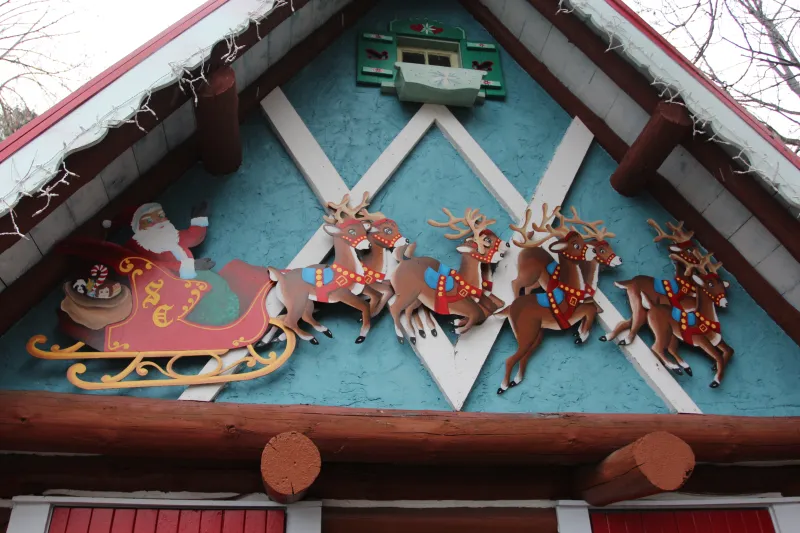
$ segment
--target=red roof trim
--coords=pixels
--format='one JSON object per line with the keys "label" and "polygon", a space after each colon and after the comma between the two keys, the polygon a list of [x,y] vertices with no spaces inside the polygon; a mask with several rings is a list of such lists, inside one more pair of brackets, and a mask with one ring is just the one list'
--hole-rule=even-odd
{"label": "red roof trim", "polygon": [[621,0],[606,0],[606,2],[665,52],[669,56],[691,74],[753,128],[759,132],[761,136],[793,163],[796,167],[800,168],[800,156],[791,151],[784,143],[774,137],[770,131],[728,93],[710,80],[692,63],[659,33]]}
{"label": "red roof trim", "polygon": [[208,1],[178,21],[146,43],[66,97],[51,108],[16,132],[0,144],[0,162],[6,160],[19,150],[109,85],[195,24],[229,1],[230,0],[208,0]]}

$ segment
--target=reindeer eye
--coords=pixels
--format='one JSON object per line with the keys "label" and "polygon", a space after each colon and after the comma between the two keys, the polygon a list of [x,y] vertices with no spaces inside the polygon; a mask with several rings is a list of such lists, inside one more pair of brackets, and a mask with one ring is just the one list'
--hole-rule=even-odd
{"label": "reindeer eye", "polygon": [[579,245],[577,243],[573,245],[573,248],[577,250],[579,249]]}
{"label": "reindeer eye", "polygon": [[605,254],[606,252],[604,248],[600,248],[599,253],[601,254]]}
{"label": "reindeer eye", "polygon": [[383,230],[385,234],[389,235],[392,234],[392,229],[390,228],[386,228]]}
{"label": "reindeer eye", "polygon": [[349,234],[354,236],[356,235],[356,231],[354,229],[350,229],[349,232]]}

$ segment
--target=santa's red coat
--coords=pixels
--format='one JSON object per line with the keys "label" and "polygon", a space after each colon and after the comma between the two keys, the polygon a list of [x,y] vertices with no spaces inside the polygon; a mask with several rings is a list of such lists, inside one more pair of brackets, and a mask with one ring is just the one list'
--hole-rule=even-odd
{"label": "santa's red coat", "polygon": [[[171,252],[156,253],[145,249],[132,237],[125,246],[139,255],[159,265],[172,271],[179,276],[181,271],[181,261]],[[203,242],[206,236],[207,231],[207,227],[199,225],[192,225],[187,229],[179,230],[179,246],[183,249],[186,254],[188,259],[193,259],[193,255],[190,248],[197,246]],[[192,267],[190,272],[194,273],[194,268]]]}

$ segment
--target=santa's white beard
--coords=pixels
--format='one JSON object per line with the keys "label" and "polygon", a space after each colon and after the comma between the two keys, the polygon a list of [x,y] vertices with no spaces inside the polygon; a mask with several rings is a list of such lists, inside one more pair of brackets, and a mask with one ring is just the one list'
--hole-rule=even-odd
{"label": "santa's white beard", "polygon": [[146,229],[140,230],[134,234],[134,240],[144,249],[154,253],[171,252],[177,259],[181,261],[189,257],[179,244],[179,232],[170,221],[165,221]]}

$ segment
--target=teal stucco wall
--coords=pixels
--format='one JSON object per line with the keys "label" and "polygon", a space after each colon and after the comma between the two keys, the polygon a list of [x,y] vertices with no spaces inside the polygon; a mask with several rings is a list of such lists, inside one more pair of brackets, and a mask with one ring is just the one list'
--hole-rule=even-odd
{"label": "teal stucco wall", "polygon": [[[212,257],[220,267],[235,258],[257,265],[285,266],[317,229],[323,210],[262,116],[254,113],[243,123],[244,163],[236,173],[223,179],[210,176],[197,164],[159,199],[178,228],[187,225],[191,206],[206,198],[211,201],[210,236],[194,255]],[[216,401],[255,403],[294,403],[408,409],[449,409],[437,386],[409,347],[397,344],[388,312],[377,318],[365,343],[355,346],[359,315],[350,308],[321,305],[318,317],[336,335],[332,340],[320,336],[320,346],[302,343],[283,369],[258,380],[227,385]],[[455,0],[386,0],[370,11],[356,28],[348,30],[282,89],[349,187],[353,186],[419,108],[370,88],[355,86],[355,43],[358,30],[383,30],[391,19],[425,16],[464,28],[470,40],[491,41],[491,37]],[[517,348],[509,326],[504,327],[466,403],[465,410],[499,412],[666,412],[666,407],[614,345],[597,341],[602,332],[597,325],[588,344],[576,348],[571,333],[549,333],[528,366],[525,382],[500,397],[496,393],[507,357]],[[680,348],[696,373],[676,378],[704,412],[758,415],[800,415],[800,391],[795,384],[800,371],[800,351],[728,274],[731,307],[720,314],[727,341],[737,350],[722,386],[712,391],[710,362],[692,348]],[[418,243],[417,255],[431,255],[454,267],[460,262],[452,244],[424,220],[438,216],[443,205],[457,212],[474,205],[499,221],[494,228],[507,240],[509,218],[443,135],[435,128],[431,129],[372,204],[398,222],[405,235]],[[572,119],[501,49],[508,94],[506,101],[490,101],[471,110],[454,110],[454,114],[520,192],[529,199]],[[663,250],[652,243],[652,231],[644,222],[648,217],[663,221],[670,217],[652,197],[625,198],[612,191],[608,179],[617,164],[595,143],[586,158],[564,205],[575,205],[585,219],[602,218],[619,237],[612,243],[625,264],[602,275],[600,287],[625,316],[629,312],[624,295],[612,283],[641,273],[669,276],[673,269]],[[43,333],[66,344],[55,328],[55,312],[61,295],[56,290],[0,339],[0,388],[77,392],[64,378],[68,363],[37,361],[26,354],[23,345],[32,334]],[[103,392],[175,399],[182,389],[171,388]],[[106,365],[92,373],[96,378],[115,367]]]}

